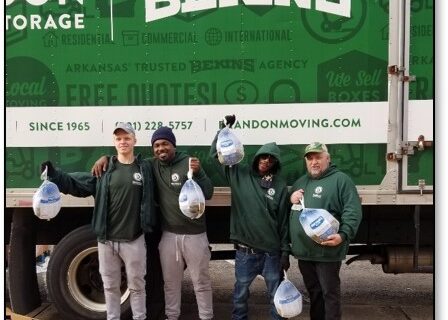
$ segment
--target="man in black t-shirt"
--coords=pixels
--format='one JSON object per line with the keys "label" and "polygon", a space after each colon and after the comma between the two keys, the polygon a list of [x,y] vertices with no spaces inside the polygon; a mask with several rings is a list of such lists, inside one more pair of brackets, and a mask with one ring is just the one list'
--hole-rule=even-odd
{"label": "man in black t-shirt", "polygon": [[121,291],[120,290],[122,261],[125,266],[130,297],[133,319],[141,320],[146,319],[146,296],[145,285],[146,263],[146,247],[143,233],[151,231],[155,225],[156,221],[154,206],[154,188],[152,167],[149,161],[142,160],[140,155],[134,156],[134,147],[137,141],[131,124],[119,122],[113,132],[114,144],[118,155],[110,158],[108,169],[101,177],[93,177],[90,172],[76,173],[66,173],[54,168],[51,162],[47,161],[41,165],[42,172],[47,166],[49,179],[57,185],[61,192],[81,197],[95,196],[95,206],[92,221],[92,226],[98,238],[98,245],[99,267],[104,286],[107,314],[107,320],[120,320]]}

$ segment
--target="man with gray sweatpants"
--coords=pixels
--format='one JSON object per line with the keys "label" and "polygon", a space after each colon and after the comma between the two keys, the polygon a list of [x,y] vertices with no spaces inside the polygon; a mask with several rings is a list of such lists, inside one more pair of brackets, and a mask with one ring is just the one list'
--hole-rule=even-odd
{"label": "man with gray sweatpants", "polygon": [[[151,140],[154,156],[151,160],[154,170],[154,179],[156,184],[161,215],[161,228],[163,233],[158,247],[164,282],[165,310],[165,318],[169,320],[176,320],[180,318],[181,304],[181,287],[185,266],[189,271],[192,280],[198,306],[199,319],[204,320],[213,319],[213,305],[211,281],[209,273],[209,263],[211,255],[206,230],[205,216],[194,219],[185,216],[179,208],[179,195],[182,187],[188,178],[187,174],[191,168],[193,179],[200,187],[206,200],[213,196],[213,184],[200,165],[199,159],[190,156],[183,152],[176,151],[176,138],[171,128],[167,127],[160,127],[153,133]],[[92,173],[96,176],[100,176],[108,167],[107,157],[101,157],[92,169]]]}
{"label": "man with gray sweatpants", "polygon": [[146,293],[145,286],[146,264],[146,247],[144,233],[152,231],[157,221],[154,205],[154,185],[152,165],[149,161],[142,160],[139,154],[134,157],[134,147],[136,143],[135,131],[130,123],[119,122],[113,132],[113,137],[117,155],[110,158],[107,171],[100,177],[93,176],[88,172],[65,173],[55,168],[49,160],[41,164],[41,171],[47,169],[49,179],[57,185],[62,193],[80,197],[95,196],[95,203],[92,220],[92,227],[97,236],[98,242],[99,269],[103,281],[106,305],[107,320],[120,320],[121,308],[121,264],[124,263],[127,277],[127,283],[130,293],[130,302],[134,320],[146,320]]}
{"label": "man with gray sweatpants", "polygon": [[159,246],[159,251],[164,253],[161,256],[161,263],[165,281],[165,302],[166,306],[165,311],[166,315],[166,319],[173,320],[178,319],[180,315],[181,303],[181,286],[185,267],[188,267],[194,290],[198,307],[199,319],[211,319],[213,316],[213,307],[211,281],[209,273],[209,261],[211,257],[207,235],[203,233],[196,235],[180,234],[164,231]]}
{"label": "man with gray sweatpants", "polygon": [[98,242],[99,270],[102,278],[106,302],[107,312],[107,320],[120,320],[120,315],[121,293],[120,289],[121,279],[121,260],[125,265],[128,286],[130,293],[130,302],[134,320],[142,320],[146,319],[146,300],[145,281],[144,277],[146,273],[146,251],[144,235],[143,234],[133,241],[112,241]]}
{"label": "man with gray sweatpants", "polygon": [[193,173],[193,179],[200,187],[206,200],[213,196],[213,187],[212,182],[201,167],[199,159],[191,157],[184,153],[176,151],[176,139],[171,129],[167,127],[161,127],[152,134],[151,141],[154,157],[152,161],[154,169],[154,176],[159,196],[159,202],[161,213],[161,225],[163,233],[159,246],[160,257],[164,281],[165,299],[165,315],[168,320],[176,320],[180,318],[181,296],[181,287],[185,267],[189,270],[197,300],[199,320],[213,319],[213,307],[211,281],[209,273],[209,263],[211,255],[206,231],[205,216],[195,219],[190,219],[183,214],[179,207],[179,196],[181,189],[187,178],[187,173],[191,169]]}

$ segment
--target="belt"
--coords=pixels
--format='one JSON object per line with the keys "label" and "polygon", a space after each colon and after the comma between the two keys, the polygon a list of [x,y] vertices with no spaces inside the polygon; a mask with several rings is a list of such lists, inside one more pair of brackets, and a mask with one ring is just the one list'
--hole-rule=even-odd
{"label": "belt", "polygon": [[262,254],[266,253],[265,251],[249,247],[245,245],[239,243],[234,245],[235,249],[243,252],[247,254]]}

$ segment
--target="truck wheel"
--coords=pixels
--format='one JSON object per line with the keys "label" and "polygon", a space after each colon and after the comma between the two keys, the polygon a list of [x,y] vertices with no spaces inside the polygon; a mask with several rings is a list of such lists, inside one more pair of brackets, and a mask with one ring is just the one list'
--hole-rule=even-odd
{"label": "truck wheel", "polygon": [[[106,319],[106,308],[102,281],[99,271],[99,264],[97,250],[97,243],[96,238],[89,225],[86,225],[74,230],[65,236],[55,247],[50,259],[47,271],[47,284],[50,297],[61,315],[63,319]],[[131,316],[131,309],[129,299],[129,290],[127,290],[125,269],[123,264],[122,271],[122,275],[121,290],[122,294],[121,301],[121,319],[129,319]]]}

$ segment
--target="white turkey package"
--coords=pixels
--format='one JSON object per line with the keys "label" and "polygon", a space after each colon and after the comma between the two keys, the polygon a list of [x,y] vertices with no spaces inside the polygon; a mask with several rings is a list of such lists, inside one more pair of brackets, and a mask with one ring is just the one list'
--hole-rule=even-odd
{"label": "white turkey package", "polygon": [[326,209],[309,208],[305,208],[303,200],[302,203],[302,211],[299,216],[299,221],[304,229],[307,235],[313,240],[319,244],[326,240],[329,235],[336,234],[339,229],[339,221],[330,213]]}
{"label": "white turkey package", "polygon": [[302,312],[302,296],[298,289],[294,285],[287,277],[286,272],[284,272],[284,279],[278,287],[274,296],[274,304],[278,313],[282,317],[287,318],[291,318],[297,316]]}
{"label": "white turkey package", "polygon": [[218,134],[217,142],[216,146],[218,159],[220,163],[224,165],[231,166],[236,164],[240,162],[244,157],[244,148],[242,144],[235,134],[228,127],[224,127]]}
{"label": "white turkey package", "polygon": [[192,179],[193,174],[191,168],[187,174],[188,180],[184,184],[181,189],[179,196],[179,207],[183,214],[188,217],[192,219],[197,219],[201,217],[205,210],[205,198],[203,194],[202,190],[198,184]]}
{"label": "white turkey package", "polygon": [[35,215],[41,219],[49,220],[55,217],[59,213],[61,206],[61,199],[60,192],[57,185],[47,179],[47,169],[41,174],[41,179],[44,180],[33,196],[33,210]]}

